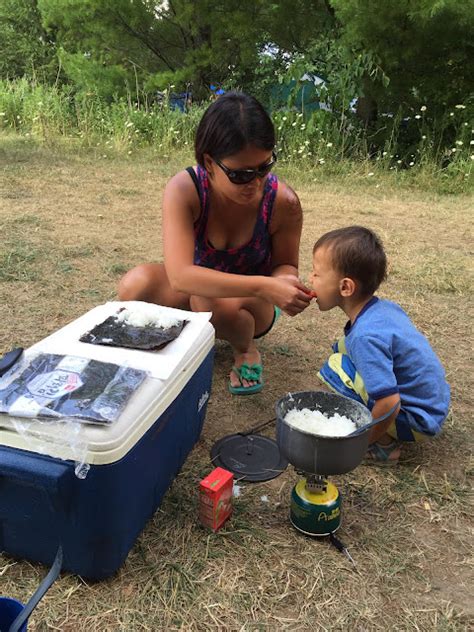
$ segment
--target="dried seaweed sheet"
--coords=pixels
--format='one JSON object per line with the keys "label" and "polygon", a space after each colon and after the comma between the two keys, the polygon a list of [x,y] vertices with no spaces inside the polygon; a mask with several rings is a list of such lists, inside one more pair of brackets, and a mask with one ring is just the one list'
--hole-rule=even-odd
{"label": "dried seaweed sheet", "polygon": [[188,321],[182,321],[177,325],[166,329],[150,325],[146,326],[134,326],[117,320],[117,315],[112,315],[89,331],[80,337],[80,341],[93,344],[147,350],[156,350],[161,349],[177,338]]}
{"label": "dried seaweed sheet", "polygon": [[0,381],[0,412],[13,416],[28,417],[76,418],[81,421],[109,424],[116,420],[134,392],[147,376],[147,372],[131,368],[84,358],[51,354],[39,354],[13,379],[8,379],[8,373]]}

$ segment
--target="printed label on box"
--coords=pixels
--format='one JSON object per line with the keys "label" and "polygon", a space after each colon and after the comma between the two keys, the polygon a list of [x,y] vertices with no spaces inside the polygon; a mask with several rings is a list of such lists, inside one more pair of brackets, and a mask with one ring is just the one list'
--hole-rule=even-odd
{"label": "printed label on box", "polygon": [[200,501],[199,514],[202,524],[216,531],[222,526],[232,513],[232,504],[233,474],[222,468],[216,468],[205,478],[200,483]]}

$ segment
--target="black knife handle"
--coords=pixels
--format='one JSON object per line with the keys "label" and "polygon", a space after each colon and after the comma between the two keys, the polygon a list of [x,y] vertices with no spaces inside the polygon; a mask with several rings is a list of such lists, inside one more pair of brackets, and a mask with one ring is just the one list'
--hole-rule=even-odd
{"label": "black knife handle", "polygon": [[23,348],[19,347],[12,350],[6,353],[0,360],[0,377],[5,373],[19,360],[23,353]]}

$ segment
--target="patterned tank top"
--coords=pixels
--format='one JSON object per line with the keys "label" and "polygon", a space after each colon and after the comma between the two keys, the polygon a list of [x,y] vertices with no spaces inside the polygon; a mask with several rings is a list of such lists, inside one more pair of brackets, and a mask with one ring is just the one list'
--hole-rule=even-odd
{"label": "patterned tank top", "polygon": [[192,167],[186,168],[193,180],[199,195],[201,211],[199,217],[194,224],[195,241],[194,264],[224,272],[248,275],[264,275],[269,276],[271,272],[271,239],[269,228],[278,187],[278,178],[273,174],[269,174],[266,180],[252,237],[247,244],[240,247],[221,250],[214,248],[207,238],[207,227],[209,212],[209,184],[207,171],[199,165],[196,173]]}

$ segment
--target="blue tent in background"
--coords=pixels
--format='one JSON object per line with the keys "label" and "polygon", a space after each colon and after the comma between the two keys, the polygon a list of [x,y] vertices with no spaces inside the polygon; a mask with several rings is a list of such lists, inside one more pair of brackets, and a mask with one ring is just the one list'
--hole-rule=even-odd
{"label": "blue tent in background", "polygon": [[321,100],[321,89],[325,87],[326,82],[321,78],[315,75],[305,74],[300,81],[292,80],[288,83],[272,85],[270,92],[270,105],[272,110],[283,110],[288,109],[289,100],[291,95],[292,108],[301,112],[306,115],[311,115],[312,112],[322,109],[328,109],[327,105]]}
{"label": "blue tent in background", "polygon": [[216,96],[221,96],[221,95],[225,94],[225,90],[223,90],[223,89],[211,84],[209,87],[212,93]]}
{"label": "blue tent in background", "polygon": [[179,93],[171,93],[169,98],[170,108],[173,110],[178,110],[184,113],[188,110],[189,106],[192,102],[192,93],[189,91]]}

